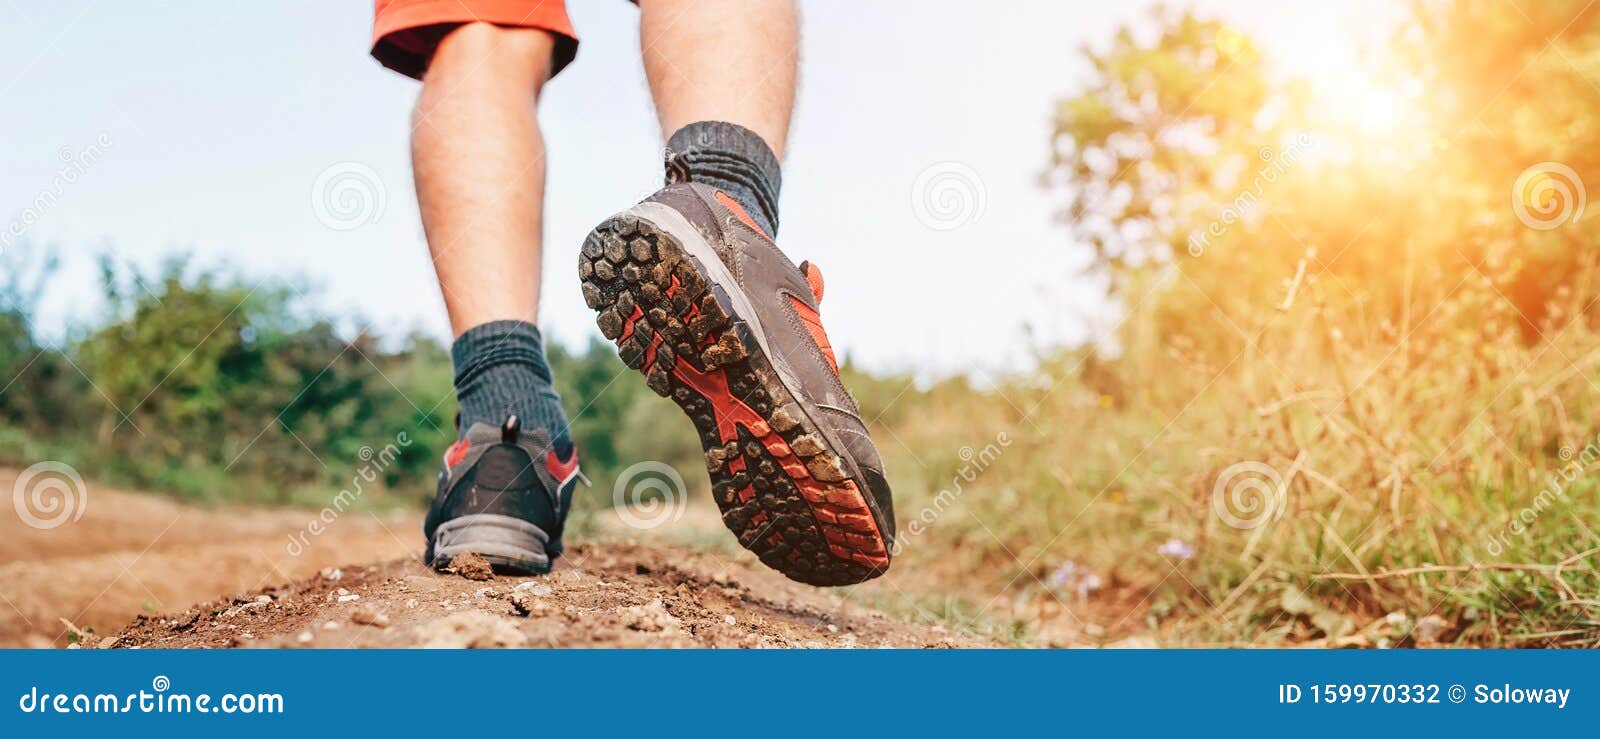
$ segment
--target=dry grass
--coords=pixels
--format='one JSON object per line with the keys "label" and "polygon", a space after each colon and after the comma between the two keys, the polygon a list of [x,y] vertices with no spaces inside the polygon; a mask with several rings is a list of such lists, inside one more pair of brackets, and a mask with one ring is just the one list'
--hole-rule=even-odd
{"label": "dry grass", "polygon": [[[1145,631],[1167,644],[1408,644],[1420,641],[1492,646],[1588,645],[1600,640],[1595,489],[1596,432],[1600,430],[1600,334],[1580,319],[1584,301],[1563,291],[1534,335],[1524,337],[1521,318],[1498,284],[1466,262],[1408,282],[1404,306],[1379,315],[1363,293],[1314,263],[1271,301],[1230,297],[1174,270],[1165,285],[1147,284],[1122,331],[1124,355],[1112,362],[1060,357],[1040,372],[980,393],[949,386],[895,397],[888,386],[862,393],[870,416],[883,413],[881,444],[889,457],[903,536],[909,520],[933,514],[907,543],[900,567],[925,573],[962,596],[963,607],[943,609],[955,619],[1015,618],[1022,632],[1046,636],[1062,624],[1103,643]],[[1006,439],[991,464],[973,466],[961,449],[980,449]],[[1265,502],[1262,491],[1282,490],[1281,517],[1261,517]]]}

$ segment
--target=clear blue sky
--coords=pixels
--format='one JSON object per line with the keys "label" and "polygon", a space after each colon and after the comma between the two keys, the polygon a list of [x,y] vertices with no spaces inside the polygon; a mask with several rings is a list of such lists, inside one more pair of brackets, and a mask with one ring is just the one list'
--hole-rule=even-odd
{"label": "clear blue sky", "polygon": [[[108,250],[146,267],[175,252],[192,252],[201,265],[226,267],[253,281],[271,274],[304,278],[321,310],[393,336],[415,329],[447,339],[448,328],[420,232],[407,157],[408,118],[417,84],[381,68],[366,55],[372,4],[358,0],[291,0],[249,3],[2,0],[0,30],[0,173],[0,228],[19,216],[62,170],[61,150],[82,151],[103,134],[111,144],[26,230],[29,241],[5,249],[0,270],[44,243],[58,246],[67,266],[47,297],[39,324],[52,334],[99,316],[94,255]],[[1054,202],[1036,183],[1047,154],[1050,106],[1080,80],[1079,43],[1103,43],[1118,24],[1139,18],[1146,3],[935,0],[914,3],[817,0],[805,3],[802,87],[785,174],[782,245],[792,256],[822,265],[830,285],[823,312],[836,347],[870,367],[936,374],[1003,367],[1026,359],[1031,344],[1081,342],[1091,317],[1105,314],[1094,289],[1070,279],[1083,253],[1052,220]],[[580,341],[595,332],[575,281],[576,250],[589,227],[654,190],[660,180],[659,141],[637,53],[637,10],[623,0],[572,0],[570,7],[584,44],[577,62],[548,87],[542,109],[550,167],[542,323],[557,341]],[[1250,0],[1199,3],[1262,37],[1269,50],[1339,64],[1340,30],[1360,26],[1379,3],[1291,4]],[[373,223],[351,230],[333,230],[320,223],[310,200],[318,175],[338,162],[360,162],[381,177],[385,208]],[[912,201],[919,174],[948,161],[974,173],[985,197],[982,214],[949,231],[924,226]]]}

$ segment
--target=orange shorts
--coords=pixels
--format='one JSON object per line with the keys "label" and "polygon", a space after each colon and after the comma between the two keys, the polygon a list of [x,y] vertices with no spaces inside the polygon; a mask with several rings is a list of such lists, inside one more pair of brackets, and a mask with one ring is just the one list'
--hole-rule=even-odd
{"label": "orange shorts", "polygon": [[421,79],[438,44],[451,30],[463,24],[482,21],[502,26],[544,29],[557,37],[552,76],[570,63],[576,54],[577,40],[563,0],[376,0],[371,54],[385,66],[410,77]]}

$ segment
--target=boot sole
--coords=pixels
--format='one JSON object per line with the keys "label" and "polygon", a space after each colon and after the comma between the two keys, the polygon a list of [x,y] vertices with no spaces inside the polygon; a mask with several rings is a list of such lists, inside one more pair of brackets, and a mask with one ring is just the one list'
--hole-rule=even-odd
{"label": "boot sole", "polygon": [[[728,279],[713,280],[707,268],[715,253],[682,218],[663,206],[648,203],[603,222],[586,238],[578,267],[585,301],[596,312],[600,332],[617,345],[622,362],[644,374],[651,391],[673,400],[691,418],[701,440],[715,500],[730,531],[765,564],[799,582],[822,586],[849,585],[876,577],[888,569],[890,557],[864,484],[832,435],[812,419],[813,408],[792,392],[768,357],[758,330],[752,327],[753,310],[737,311],[736,304],[749,304]],[[712,268],[727,273],[719,259]]]}

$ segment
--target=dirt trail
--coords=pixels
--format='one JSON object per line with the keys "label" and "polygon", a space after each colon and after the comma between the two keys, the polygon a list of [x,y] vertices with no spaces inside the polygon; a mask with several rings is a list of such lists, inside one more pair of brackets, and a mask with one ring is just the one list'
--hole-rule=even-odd
{"label": "dirt trail", "polygon": [[[128,492],[89,482],[82,518],[50,529],[30,528],[9,508],[0,508],[0,647],[66,647],[72,632],[62,619],[98,634],[114,633],[137,614],[177,610],[224,595],[314,575],[323,568],[354,562],[377,562],[409,555],[415,549],[421,520],[415,515],[384,516],[351,512],[342,516],[295,554],[289,550],[290,535],[304,530],[315,514],[307,511],[191,506],[161,496]],[[12,491],[18,471],[0,468],[0,491]]]}
{"label": "dirt trail", "polygon": [[434,647],[457,648],[545,647],[953,647],[981,645],[938,628],[900,622],[825,591],[787,581],[779,575],[719,556],[641,544],[601,544],[574,546],[549,576],[480,578],[489,572],[435,573],[413,559],[329,571],[308,579],[216,601],[179,613],[140,619],[103,645],[116,648],[227,647]]}
{"label": "dirt trail", "polygon": [[[421,546],[418,517],[347,513],[298,551],[289,548],[290,536],[304,530],[314,514],[303,511],[192,507],[159,496],[115,490],[92,484],[84,517],[54,529],[31,529],[14,516],[0,516],[0,647],[59,647],[75,640],[85,647],[390,647],[469,646],[966,647],[986,644],[941,628],[897,620],[828,591],[793,583],[744,556],[699,552],[671,545],[596,542],[571,547],[552,574],[543,577],[470,580],[460,574],[436,574],[416,561]],[[11,489],[16,471],[0,470],[0,490]]]}

